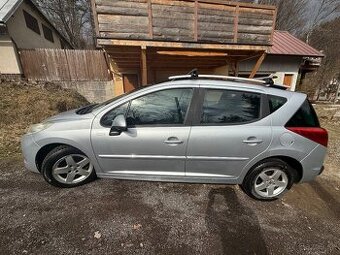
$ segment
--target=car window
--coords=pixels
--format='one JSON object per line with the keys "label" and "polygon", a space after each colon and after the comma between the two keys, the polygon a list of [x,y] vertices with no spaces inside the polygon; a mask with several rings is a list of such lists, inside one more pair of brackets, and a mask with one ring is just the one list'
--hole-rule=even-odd
{"label": "car window", "polygon": [[280,108],[287,102],[287,99],[283,97],[271,95],[269,95],[268,98],[269,103],[270,113],[272,113],[279,109]]}
{"label": "car window", "polygon": [[128,107],[128,102],[124,104],[115,108],[104,115],[101,120],[101,125],[106,126],[111,126],[113,121],[115,117],[122,114],[125,115]]}
{"label": "car window", "polygon": [[185,88],[183,89],[174,89],[164,90],[148,94],[139,98],[132,100],[126,117],[128,126],[143,125],[159,125],[166,124],[170,125],[177,124],[183,124],[185,119],[188,108],[192,98],[193,90],[189,88]]}
{"label": "car window", "polygon": [[261,99],[261,95],[257,93],[252,93],[248,92],[225,90],[207,89],[205,95],[201,119],[201,124],[235,124],[249,122],[254,121],[260,118]]}
{"label": "car window", "polygon": [[288,127],[319,127],[320,125],[316,114],[314,109],[307,99],[305,101],[299,109],[288,122],[285,126]]}

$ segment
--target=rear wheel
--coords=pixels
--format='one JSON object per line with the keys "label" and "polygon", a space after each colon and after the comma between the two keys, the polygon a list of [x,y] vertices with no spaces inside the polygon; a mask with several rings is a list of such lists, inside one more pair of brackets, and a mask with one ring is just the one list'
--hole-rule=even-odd
{"label": "rear wheel", "polygon": [[43,176],[47,182],[55,186],[62,187],[75,187],[86,183],[93,180],[96,176],[94,168],[88,157],[80,151],[72,147],[66,146],[58,146],[49,153],[45,158],[42,164],[42,172]]}
{"label": "rear wheel", "polygon": [[246,193],[253,198],[260,200],[268,200],[266,201],[274,200],[282,196],[286,191],[290,189],[293,183],[294,177],[294,170],[285,162],[279,159],[269,159],[261,162],[257,165],[248,173],[243,182],[241,186]]}

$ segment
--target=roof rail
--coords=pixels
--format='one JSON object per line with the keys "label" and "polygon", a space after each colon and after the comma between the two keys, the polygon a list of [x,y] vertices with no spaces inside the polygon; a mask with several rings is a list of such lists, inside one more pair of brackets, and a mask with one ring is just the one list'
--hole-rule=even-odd
{"label": "roof rail", "polygon": [[269,87],[271,87],[285,90],[289,88],[288,86],[274,84],[274,83],[273,79],[278,77],[273,76],[269,76],[261,78],[254,79],[238,77],[231,76],[213,75],[199,75],[196,68],[189,73],[190,74],[184,75],[172,76],[167,79],[171,80],[192,79],[198,79],[196,78],[205,79],[212,79],[225,80],[239,82],[246,82],[264,86]]}

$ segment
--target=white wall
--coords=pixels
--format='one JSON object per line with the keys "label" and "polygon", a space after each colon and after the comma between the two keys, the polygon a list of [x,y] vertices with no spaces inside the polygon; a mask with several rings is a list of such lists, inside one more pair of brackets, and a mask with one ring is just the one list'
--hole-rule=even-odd
{"label": "white wall", "polygon": [[[256,74],[273,74],[278,77],[275,82],[282,85],[284,78],[285,74],[289,74],[293,75],[291,87],[291,90],[295,90],[298,77],[299,69],[302,62],[302,57],[296,56],[287,56],[271,55],[267,55],[259,70]],[[239,74],[249,74],[254,66],[257,59],[253,59],[239,63]]]}
{"label": "white wall", "polygon": [[[61,48],[60,39],[59,35],[56,32],[47,22],[45,22],[40,13],[36,11],[29,5],[23,2],[6,24],[9,32],[9,34],[16,44],[19,49],[45,48]],[[27,27],[24,17],[23,10],[24,10],[38,20],[40,31],[40,35],[33,31]],[[53,33],[54,43],[50,42],[49,40],[45,39],[42,28],[42,23],[49,28],[52,29]]]}
{"label": "white wall", "polygon": [[21,68],[19,63],[20,63],[16,48],[12,41],[8,35],[0,35],[0,74],[21,74]]}

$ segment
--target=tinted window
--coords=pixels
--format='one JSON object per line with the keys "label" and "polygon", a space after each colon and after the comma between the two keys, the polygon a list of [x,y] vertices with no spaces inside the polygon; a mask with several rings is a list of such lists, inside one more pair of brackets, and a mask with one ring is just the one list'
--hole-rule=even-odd
{"label": "tinted window", "polygon": [[111,126],[112,124],[112,122],[116,116],[121,115],[119,114],[125,115],[126,113],[127,108],[129,103],[126,103],[110,111],[103,116],[101,120],[101,124],[104,126]]}
{"label": "tinted window", "polygon": [[268,97],[269,103],[270,113],[272,113],[274,112],[283,106],[287,101],[287,99],[286,98],[277,96],[269,95]]}
{"label": "tinted window", "polygon": [[221,90],[210,90],[210,89],[206,91],[203,106],[203,110],[201,119],[201,123],[208,124],[218,124],[222,123],[229,124],[234,124],[247,122],[254,121],[260,118],[261,95],[256,93],[252,93],[239,91]]}
{"label": "tinted window", "polygon": [[192,89],[172,89],[170,90],[165,90],[156,92],[143,96],[132,101],[129,110],[127,114],[127,122],[129,126],[140,125],[148,125],[152,124],[156,125],[165,124],[183,124],[193,93]]}
{"label": "tinted window", "polygon": [[40,30],[37,19],[35,18],[24,10],[23,11],[23,12],[25,20],[26,26],[35,32],[40,35]]}
{"label": "tinted window", "polygon": [[310,103],[306,100],[299,109],[288,122],[286,125],[288,127],[320,127],[319,122],[316,114],[314,109]]}

